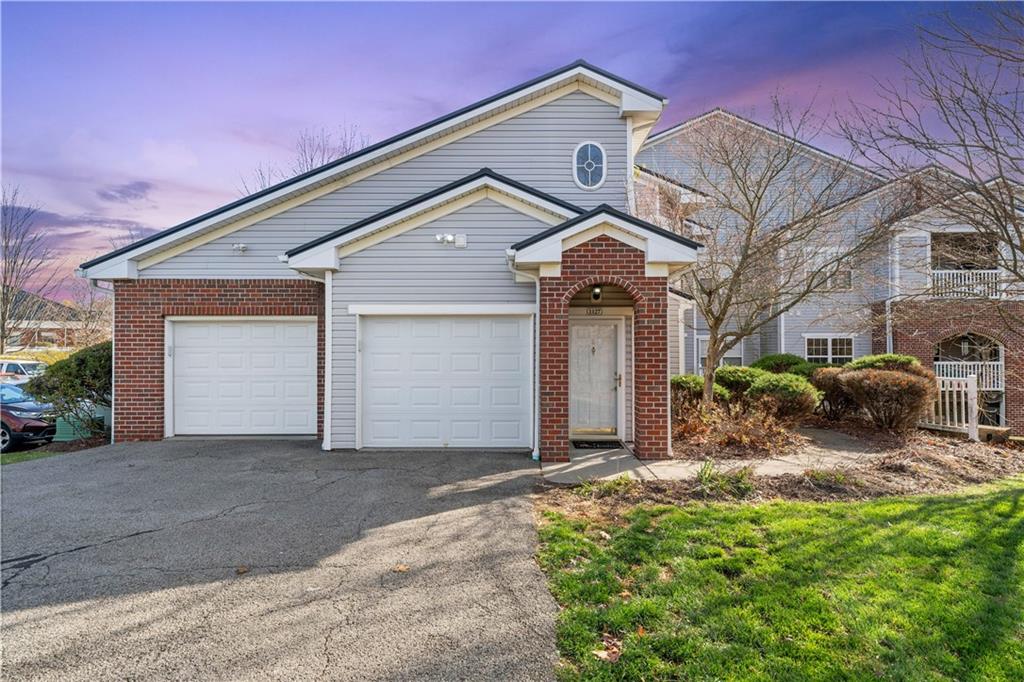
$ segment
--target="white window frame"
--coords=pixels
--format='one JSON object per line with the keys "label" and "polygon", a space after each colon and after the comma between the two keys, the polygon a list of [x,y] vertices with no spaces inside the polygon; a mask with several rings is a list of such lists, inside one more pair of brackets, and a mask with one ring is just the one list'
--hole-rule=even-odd
{"label": "white window frame", "polygon": [[[586,140],[577,144],[572,153],[571,160],[571,170],[574,183],[581,189],[585,191],[595,191],[603,186],[607,179],[609,170],[608,155],[603,145],[596,141],[590,140]],[[586,185],[581,182],[577,174],[577,165],[576,161],[578,152],[584,145],[595,145],[601,152],[603,161],[602,165],[603,171],[600,182],[595,185],[591,186]]]}
{"label": "white window frame", "polygon": [[[854,273],[852,264],[847,257],[842,264],[835,264],[835,271],[827,279],[821,290],[822,293],[846,293],[854,291]],[[839,256],[840,252],[839,247],[825,247],[817,249],[817,252],[823,255],[826,260],[830,260]],[[844,272],[849,272],[849,286],[845,286],[839,287],[835,285],[836,276]],[[811,272],[818,266],[810,262],[805,270],[805,276],[809,276]],[[814,260],[813,254],[810,260]]]}
{"label": "white window frame", "polygon": [[[698,375],[703,376],[704,368],[703,359],[707,356],[700,353],[701,343],[709,340],[709,335],[699,335],[696,337],[695,350],[695,370]],[[737,353],[740,361],[739,365],[743,366],[744,348],[745,339],[741,339],[739,343],[728,351],[726,355],[720,357],[718,367],[720,368],[724,366],[723,361],[728,357],[738,357],[732,353]]]}
{"label": "white window frame", "polygon": [[[849,357],[851,361],[856,359],[856,335],[838,333],[836,334],[804,334],[804,359],[809,362],[813,362],[808,353],[808,342],[811,340],[827,340],[827,355],[824,364],[836,364],[834,360],[837,357]],[[839,339],[849,339],[851,346],[849,356],[844,355],[838,356],[834,353],[833,342]],[[812,356],[818,358],[824,357],[819,355]]]}

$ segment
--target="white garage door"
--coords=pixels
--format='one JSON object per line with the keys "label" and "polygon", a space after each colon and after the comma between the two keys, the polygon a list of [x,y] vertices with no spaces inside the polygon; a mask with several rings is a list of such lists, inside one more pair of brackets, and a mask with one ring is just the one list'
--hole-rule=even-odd
{"label": "white garage door", "polygon": [[226,321],[175,321],[171,323],[173,394],[173,434],[184,435],[295,435],[316,434],[316,323],[310,320]]}
{"label": "white garage door", "polygon": [[531,439],[531,320],[527,317],[456,317],[363,317],[360,322],[362,346],[362,444],[368,447],[529,447]]}

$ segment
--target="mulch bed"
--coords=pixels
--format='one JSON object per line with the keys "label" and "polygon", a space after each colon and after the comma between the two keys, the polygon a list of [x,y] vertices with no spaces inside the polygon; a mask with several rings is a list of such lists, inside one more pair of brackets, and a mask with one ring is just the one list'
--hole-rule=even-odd
{"label": "mulch bed", "polygon": [[[780,499],[808,501],[836,501],[863,500],[886,496],[950,492],[968,486],[1024,473],[1024,447],[1016,443],[987,444],[969,442],[961,439],[919,432],[881,456],[856,466],[826,470],[808,470],[801,473],[772,476],[748,476],[753,488],[741,501],[756,502]],[[695,478],[681,481],[638,481],[625,485],[606,486],[594,485],[587,489],[576,489],[545,484],[540,490],[544,507],[569,514],[615,518],[638,504],[676,504],[700,501],[740,501],[736,496],[704,488]]]}
{"label": "mulch bed", "polygon": [[54,442],[41,446],[37,450],[45,452],[72,452],[101,446],[110,444],[110,440],[109,436],[99,436],[79,440],[60,442]]}

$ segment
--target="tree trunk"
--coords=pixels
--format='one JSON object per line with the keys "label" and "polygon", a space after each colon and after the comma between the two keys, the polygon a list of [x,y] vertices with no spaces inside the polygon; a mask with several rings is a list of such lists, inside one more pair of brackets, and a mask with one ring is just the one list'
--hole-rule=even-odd
{"label": "tree trunk", "polygon": [[704,373],[703,404],[708,407],[713,403],[714,395],[713,391],[714,381],[719,356],[718,349],[718,336],[713,334],[709,336],[707,347],[707,355],[704,364]]}

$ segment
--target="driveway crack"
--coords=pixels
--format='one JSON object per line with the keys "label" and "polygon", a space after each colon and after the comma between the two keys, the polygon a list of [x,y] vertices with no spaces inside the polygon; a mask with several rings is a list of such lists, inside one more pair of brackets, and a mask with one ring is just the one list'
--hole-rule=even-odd
{"label": "driveway crack", "polygon": [[53,552],[48,554],[32,553],[0,561],[3,571],[15,571],[14,574],[4,579],[0,587],[6,587],[26,570],[38,564],[45,562],[54,557],[65,555],[126,540],[164,530],[164,527],[140,531],[108,539],[100,542],[82,545],[70,549]]}

